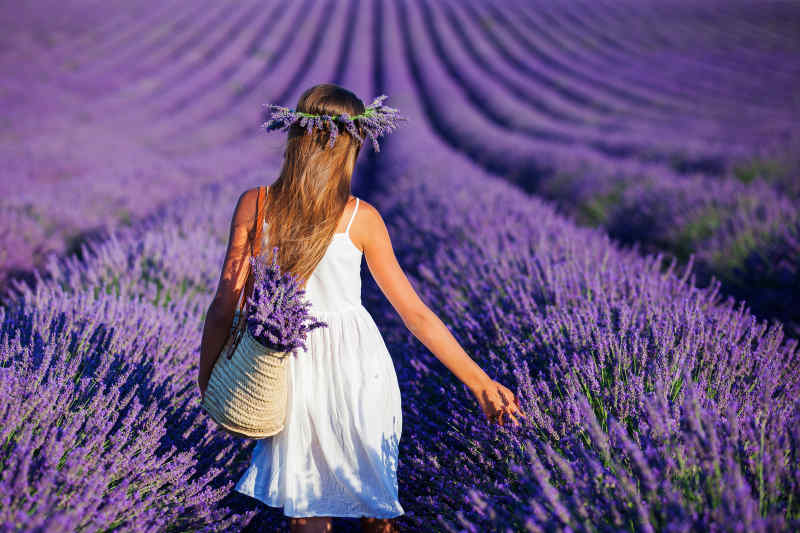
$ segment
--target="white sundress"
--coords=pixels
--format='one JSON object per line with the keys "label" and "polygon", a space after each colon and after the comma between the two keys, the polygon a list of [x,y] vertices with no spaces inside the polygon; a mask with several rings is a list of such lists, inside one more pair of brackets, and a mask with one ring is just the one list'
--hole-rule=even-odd
{"label": "white sundress", "polygon": [[325,254],[306,284],[306,297],[311,304],[310,314],[329,325],[311,330],[306,337],[306,348],[287,359],[288,400],[285,428],[275,436],[257,440],[250,463],[234,489],[273,507],[283,507],[284,516],[295,517],[323,516],[392,518],[405,513],[398,499],[397,469],[398,447],[402,429],[401,395],[393,362],[373,317],[362,304],[360,266],[363,255],[348,235],[360,201],[356,197],[356,206],[344,233],[335,234]]}

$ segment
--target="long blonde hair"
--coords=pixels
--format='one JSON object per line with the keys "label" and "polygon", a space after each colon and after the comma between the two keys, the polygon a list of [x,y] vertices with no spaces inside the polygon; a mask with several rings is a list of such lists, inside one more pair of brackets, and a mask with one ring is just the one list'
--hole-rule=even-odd
{"label": "long blonde hair", "polygon": [[[326,148],[329,133],[315,128],[307,135],[305,128],[296,123],[289,128],[282,168],[278,179],[268,187],[264,210],[266,225],[263,232],[261,254],[271,261],[273,245],[278,247],[278,262],[282,272],[291,272],[300,278],[303,287],[324,255],[351,194],[351,179],[362,144],[341,127],[333,147]],[[339,86],[325,83],[313,86],[304,92],[297,103],[296,110],[308,113],[336,115],[348,113],[352,116],[365,112],[365,105],[355,94]]]}

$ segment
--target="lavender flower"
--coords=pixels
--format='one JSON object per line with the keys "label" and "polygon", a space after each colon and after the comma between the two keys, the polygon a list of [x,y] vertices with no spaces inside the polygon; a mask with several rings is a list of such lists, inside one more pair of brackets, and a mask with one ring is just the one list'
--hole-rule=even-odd
{"label": "lavender flower", "polygon": [[308,332],[318,327],[327,326],[326,322],[316,321],[308,312],[311,303],[303,299],[305,291],[299,288],[299,279],[291,273],[281,273],[277,260],[277,247],[273,247],[272,262],[268,263],[263,257],[251,257],[250,262],[254,278],[253,293],[247,298],[247,328],[256,340],[267,346],[284,351],[296,352],[301,348],[306,350],[305,339]]}

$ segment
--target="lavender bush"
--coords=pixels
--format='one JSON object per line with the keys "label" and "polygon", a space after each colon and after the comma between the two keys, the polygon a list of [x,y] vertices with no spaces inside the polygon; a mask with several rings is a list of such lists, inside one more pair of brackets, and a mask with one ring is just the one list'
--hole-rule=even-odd
{"label": "lavender bush", "polygon": [[[679,275],[674,260],[667,272],[660,272],[661,255],[638,257],[634,252],[600,244],[608,237],[575,228],[534,200],[522,201],[519,192],[476,170],[467,159],[441,146],[423,120],[420,124],[411,135],[397,134],[390,139],[379,168],[388,177],[373,200],[387,219],[401,263],[409,266],[416,290],[433,306],[470,353],[507,383],[513,383],[532,422],[520,431],[491,428],[475,420],[479,413],[465,406],[461,396],[469,394],[404,330],[373,284],[369,292],[371,312],[385,320],[390,349],[403,352],[410,363],[401,367],[401,381],[410,424],[408,438],[401,441],[401,489],[426,505],[409,520],[419,529],[433,522],[444,531],[658,530],[732,528],[742,524],[754,531],[791,530],[798,525],[797,441],[798,342],[785,339],[779,325],[760,323],[737,302],[719,300],[719,285],[695,289],[690,265]],[[424,115],[424,100],[414,98],[412,74],[394,61],[386,71],[385,89],[399,95],[395,104],[413,118]],[[387,51],[403,47],[396,21],[398,8],[381,10]],[[431,154],[419,161],[413,153]],[[422,178],[436,173],[436,182]],[[436,402],[436,413],[425,407]]]}
{"label": "lavender bush", "polygon": [[[774,241],[747,229],[765,217],[748,203],[767,189],[721,185],[719,190],[750,192],[741,202],[727,198],[645,203],[658,209],[639,230],[687,244],[688,264],[682,270],[663,256],[620,247],[600,230],[577,227],[541,199],[523,193],[525,175],[493,177],[484,129],[448,129],[473,140],[480,164],[452,143],[444,119],[463,97],[437,66],[421,16],[433,9],[435,25],[457,15],[483,56],[497,59],[495,73],[526,84],[527,101],[562,121],[615,129],[614,144],[650,137],[658,155],[737,130],[743,120],[764,133],[785,123],[789,105],[776,108],[758,95],[782,95],[798,73],[790,47],[795,8],[788,4],[764,6],[781,17],[751,19],[743,2],[698,7],[685,2],[594,3],[571,0],[565,3],[507,4],[509,29],[488,18],[485,4],[376,2],[241,4],[144,3],[136,7],[97,6],[99,15],[56,17],[68,5],[47,3],[47,17],[26,18],[37,31],[0,32],[2,92],[24,115],[3,115],[4,142],[24,144],[33,137],[24,125],[89,107],[130,144],[143,180],[128,179],[129,189],[176,176],[158,169],[206,170],[205,185],[161,189],[165,202],[130,217],[130,225],[110,225],[109,235],[75,244],[77,254],[44,257],[30,284],[14,282],[0,309],[0,529],[11,531],[278,531],[288,527],[280,512],[231,491],[253,449],[217,431],[201,411],[195,379],[201,328],[225,250],[230,209],[243,189],[262,184],[277,172],[282,139],[259,135],[255,112],[264,101],[294,101],[307,86],[327,78],[362,95],[385,93],[410,120],[356,167],[356,194],[378,207],[389,229],[397,257],[419,294],[488,373],[515,391],[529,419],[518,429],[489,426],[468,391],[412,336],[370,276],[365,276],[364,299],[394,357],[403,397],[404,430],[400,445],[400,530],[448,532],[717,530],[792,531],[800,528],[799,346],[776,324],[761,323],[741,302],[720,299],[719,283],[697,288],[692,261],[704,254],[736,276],[743,259],[757,283],[781,269],[784,286],[792,287],[797,230],[791,225]],[[634,205],[640,193],[617,189],[612,166],[544,182],[579,194],[620,194],[595,206]],[[47,223],[24,230],[39,210],[10,214],[15,229],[5,233],[17,249],[54,236]],[[42,182],[15,180],[15,170],[3,174],[4,199],[23,194],[35,205],[59,205]],[[79,142],[73,153],[111,190],[119,173],[91,165],[96,150]],[[683,41],[693,45],[645,68],[652,50],[676,48]],[[659,77],[658,69],[694,67],[709,76]],[[518,135],[504,154],[513,164],[518,161],[530,140]],[[574,170],[539,142],[539,161]],[[656,200],[671,189],[669,176],[641,196]],[[507,97],[487,94],[492,112],[509,110]],[[683,190],[698,193],[722,179],[710,175]],[[706,250],[693,248],[691,234],[711,239],[726,235]],[[454,88],[438,107],[430,87]],[[336,520],[339,531],[359,531],[357,520]],[[148,166],[150,149],[174,167]],[[709,146],[702,142],[686,163],[701,161]],[[460,107],[460,120],[474,125],[473,107]],[[0,18],[11,28],[15,12],[4,6]],[[92,199],[78,205],[73,213],[92,213]],[[745,85],[750,70],[759,73],[758,85]],[[35,154],[14,164],[36,166]],[[723,213],[732,205],[747,206],[737,214]],[[686,33],[678,21],[695,21]],[[93,180],[79,181],[88,194]]]}
{"label": "lavender bush", "polygon": [[[429,22],[436,19],[427,1],[402,3],[398,22],[403,32],[401,47],[407,55],[416,89],[425,103],[425,117],[447,143],[471,157],[475,163],[531,192],[555,201],[561,209],[583,223],[602,226],[625,244],[641,243],[647,252],[664,251],[686,262],[686,249],[697,253],[698,281],[707,283],[712,275],[725,279],[724,291],[741,296],[752,291],[742,282],[751,275],[729,276],[731,268],[745,272],[751,267],[741,258],[733,265],[710,260],[710,256],[725,256],[727,249],[708,249],[717,243],[734,240],[743,233],[753,237],[751,249],[777,240],[786,226],[800,221],[800,213],[794,198],[777,192],[759,178],[746,185],[732,176],[732,169],[745,154],[740,148],[731,148],[728,162],[722,165],[728,177],[702,174],[701,154],[668,155],[674,148],[665,147],[666,155],[655,154],[664,139],[685,139],[687,132],[708,130],[695,123],[698,116],[706,123],[708,111],[684,103],[658,107],[652,99],[642,102],[630,95],[624,99],[627,108],[639,101],[645,110],[657,110],[662,122],[667,112],[671,126],[647,134],[653,139],[645,154],[632,146],[614,146],[609,128],[578,135],[548,128],[544,121],[532,114],[513,89],[503,86],[493,72],[472,73],[488,67],[484,61],[479,68],[457,65],[444,55],[444,44]],[[507,13],[492,8],[488,3],[473,2],[467,19],[449,27],[478,26],[492,46],[506,51],[495,34],[511,32],[516,24]],[[793,325],[800,320],[796,305],[790,309],[765,307],[763,299],[748,301],[759,316],[788,322],[790,333],[797,335]],[[777,113],[773,123],[780,137],[790,137],[794,129],[791,112],[765,111],[757,123]],[[729,209],[718,212],[719,222],[707,230],[693,235],[692,228],[716,202],[729,205]],[[549,73],[527,69],[517,61],[510,62],[544,86],[543,90],[554,91]],[[739,123],[747,115],[737,116],[724,107],[719,114],[730,118],[729,131],[737,132],[748,129]],[[671,237],[651,239],[649,221],[654,219],[657,226],[670,228]],[[635,123],[639,111],[604,106],[606,116],[633,115]],[[600,86],[586,73],[572,73],[597,91]],[[533,55],[553,67],[560,63],[538,50]],[[674,160],[674,169],[660,165],[659,159]],[[792,301],[800,298],[797,286],[790,289]],[[445,0],[437,10],[450,10],[450,2]],[[750,136],[750,145],[762,144],[762,139]],[[563,96],[573,94],[568,88],[557,87]],[[676,192],[665,202],[664,189]],[[507,53],[500,53],[498,61],[509,61]],[[780,279],[767,279],[768,285],[781,284]],[[653,204],[666,212],[652,214]],[[710,110],[721,104],[709,101]],[[478,47],[477,36],[470,43]],[[710,148],[699,152],[711,155]]]}
{"label": "lavender bush", "polygon": [[300,289],[300,280],[289,272],[282,274],[277,259],[278,247],[272,247],[272,260],[268,263],[263,256],[250,257],[250,264],[254,278],[253,293],[247,298],[246,317],[246,326],[255,339],[265,345],[281,351],[290,351],[294,353],[306,349],[305,339],[308,332],[319,327],[326,327],[327,323],[314,319],[309,312],[312,303],[304,299],[305,290]]}

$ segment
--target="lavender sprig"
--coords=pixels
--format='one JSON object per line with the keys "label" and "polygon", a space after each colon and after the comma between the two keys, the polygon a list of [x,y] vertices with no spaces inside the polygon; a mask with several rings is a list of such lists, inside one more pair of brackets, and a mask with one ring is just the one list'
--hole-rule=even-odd
{"label": "lavender sprig", "polygon": [[254,278],[253,293],[247,298],[246,317],[246,326],[255,339],[267,346],[284,351],[296,352],[301,349],[306,350],[305,338],[308,332],[318,327],[328,326],[326,322],[318,321],[308,312],[311,304],[303,298],[306,290],[300,289],[299,277],[289,273],[281,274],[277,259],[277,247],[273,247],[273,258],[271,264],[261,257],[251,257],[250,262]]}
{"label": "lavender sprig", "polygon": [[337,121],[342,123],[347,131],[361,143],[365,140],[360,134],[354,121],[358,121],[365,136],[370,138],[375,151],[379,153],[380,149],[377,139],[395,129],[399,122],[408,119],[400,116],[398,110],[381,104],[388,96],[384,94],[376,97],[363,113],[351,117],[347,112],[340,115],[314,114],[301,112],[291,108],[272,104],[264,104],[271,112],[270,119],[263,124],[266,131],[287,130],[295,123],[306,128],[306,134],[310,134],[314,128],[324,130],[326,124],[330,134],[327,147],[333,147],[339,132]]}

